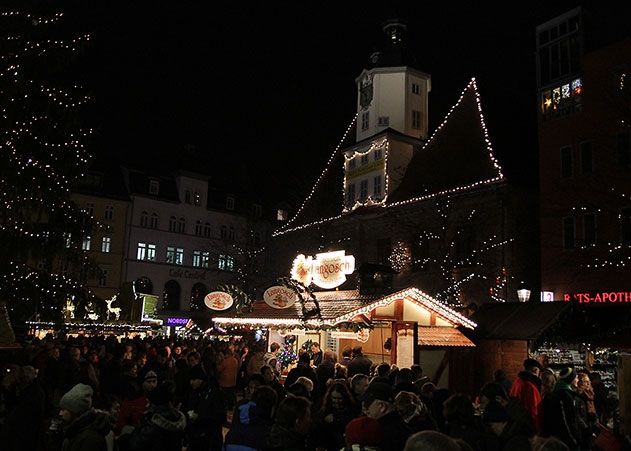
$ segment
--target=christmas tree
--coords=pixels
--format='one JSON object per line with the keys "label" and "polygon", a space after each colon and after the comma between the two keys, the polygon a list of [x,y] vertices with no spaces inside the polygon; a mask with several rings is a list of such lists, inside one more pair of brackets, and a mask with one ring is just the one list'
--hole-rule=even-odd
{"label": "christmas tree", "polygon": [[[79,124],[90,98],[74,80],[76,56],[89,40],[89,35],[77,33],[64,24],[64,13],[44,10],[40,4],[37,12],[13,9],[0,11],[3,34],[0,46],[0,139],[0,256],[0,307],[5,313],[7,305],[13,322],[27,318],[58,319],[61,315],[61,306],[70,300],[81,309],[95,296],[85,288],[85,280],[95,269],[88,259],[84,249],[94,223],[89,212],[81,210],[68,199],[72,186],[83,174],[91,159],[87,143],[91,130]],[[41,3],[45,8],[53,4]]]}

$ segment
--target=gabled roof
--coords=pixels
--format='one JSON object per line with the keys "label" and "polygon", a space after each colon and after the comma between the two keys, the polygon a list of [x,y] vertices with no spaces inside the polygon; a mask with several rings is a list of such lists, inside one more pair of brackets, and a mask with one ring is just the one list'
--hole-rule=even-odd
{"label": "gabled roof", "polygon": [[[421,201],[438,196],[454,194],[504,180],[501,168],[494,156],[490,140],[487,132],[475,79],[472,79],[462,93],[460,98],[430,138],[421,149],[416,151],[398,188],[378,207],[362,207],[344,215],[360,214],[371,208],[386,208]],[[346,134],[330,158],[312,190],[294,216],[279,229],[274,232],[274,236],[335,220],[342,216],[343,206],[343,190],[344,170],[343,157],[339,150],[346,137]],[[368,139],[372,141],[382,139],[398,141],[405,140],[391,131],[386,130]]]}
{"label": "gabled roof", "polygon": [[475,344],[468,338],[461,333],[458,329],[449,327],[442,327],[420,326],[418,329],[418,343],[420,346],[453,347],[475,347]]}

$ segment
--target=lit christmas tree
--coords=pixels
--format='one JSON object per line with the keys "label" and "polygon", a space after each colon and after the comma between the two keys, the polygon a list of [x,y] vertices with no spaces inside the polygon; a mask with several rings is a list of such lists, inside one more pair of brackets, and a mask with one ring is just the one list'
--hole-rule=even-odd
{"label": "lit christmas tree", "polygon": [[8,306],[13,321],[34,317],[57,319],[61,317],[61,306],[70,301],[81,311],[95,296],[85,288],[84,282],[95,270],[85,252],[92,228],[99,225],[93,223],[91,212],[79,210],[69,199],[70,188],[83,174],[91,159],[86,145],[92,131],[79,125],[79,119],[90,99],[77,84],[69,81],[72,77],[72,58],[89,40],[89,34],[78,35],[62,27],[64,15],[58,12],[5,10],[0,12],[0,19],[4,35],[0,45],[0,153],[2,161],[0,168],[0,256],[0,306],[3,310]]}

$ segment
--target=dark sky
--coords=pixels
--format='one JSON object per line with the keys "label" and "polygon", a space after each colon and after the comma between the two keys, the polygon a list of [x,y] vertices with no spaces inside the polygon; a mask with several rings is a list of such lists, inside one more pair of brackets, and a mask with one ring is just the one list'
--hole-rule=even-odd
{"label": "dark sky", "polygon": [[[95,38],[87,56],[86,84],[95,92],[99,148],[113,159],[124,158],[139,164],[171,168],[183,158],[194,161],[196,167],[221,177],[227,167],[240,172],[245,191],[284,193],[289,200],[300,201],[313,184],[356,111],[355,78],[366,65],[369,56],[381,39],[381,22],[396,15],[408,24],[408,40],[419,60],[419,69],[431,74],[430,129],[439,124],[472,75],[477,78],[491,140],[508,177],[520,181],[536,181],[536,146],[534,26],[578,4],[574,1],[535,1],[501,4],[499,10],[488,2],[398,2],[386,7],[386,2],[207,2],[117,1],[78,2],[78,13]],[[591,2],[599,15],[616,14],[618,1]]]}

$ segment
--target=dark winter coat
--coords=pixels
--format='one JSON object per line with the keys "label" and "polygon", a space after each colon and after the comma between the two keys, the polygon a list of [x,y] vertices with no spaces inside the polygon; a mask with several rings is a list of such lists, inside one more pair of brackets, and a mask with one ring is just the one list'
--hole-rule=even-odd
{"label": "dark winter coat", "polygon": [[[350,409],[338,410],[329,409],[319,413],[316,419],[312,433],[312,441],[317,447],[321,447],[331,451],[338,451],[345,446],[345,440],[344,435],[346,426],[354,417],[355,412]],[[328,423],[325,419],[329,414],[333,415],[333,421]]]}
{"label": "dark winter coat", "polygon": [[347,377],[350,378],[356,374],[364,374],[370,377],[370,370],[372,365],[372,361],[366,357],[362,355],[353,358],[349,363],[347,367]]}
{"label": "dark winter coat", "polygon": [[298,378],[303,376],[309,378],[313,382],[314,386],[314,391],[318,389],[318,379],[316,374],[314,370],[308,365],[298,364],[298,366],[292,369],[288,374],[284,384],[288,388],[295,383]]}
{"label": "dark winter coat", "polygon": [[412,434],[412,430],[405,422],[398,412],[393,411],[378,419],[379,424],[381,425],[382,433],[382,439],[380,445],[380,449],[383,451],[399,451],[404,449],[408,437]]}
{"label": "dark winter coat", "polygon": [[266,451],[295,451],[309,449],[306,444],[306,437],[294,431],[289,430],[277,424],[274,424],[271,429],[268,438],[266,447],[263,449]]}
{"label": "dark winter coat", "polygon": [[237,407],[229,432],[226,437],[225,444],[225,451],[233,451],[258,450],[263,449],[266,445],[268,436],[273,425],[273,419],[258,408],[256,404],[250,401]]}
{"label": "dark winter coat", "polygon": [[29,386],[22,390],[16,401],[15,405],[9,409],[0,430],[0,448],[5,451],[22,450],[37,450],[43,421],[46,395],[43,390],[37,382],[33,382]]}
{"label": "dark winter coat", "polygon": [[140,424],[130,436],[128,449],[130,451],[181,451],[186,425],[186,419],[183,413],[169,405],[153,407],[147,411]]}
{"label": "dark winter coat", "polygon": [[226,420],[226,408],[224,398],[216,381],[210,383],[205,383],[199,390],[192,390],[187,400],[185,411],[188,412],[192,410],[198,415],[195,419],[187,418],[187,436],[191,445],[190,447],[193,451],[199,446],[204,446],[204,449],[221,450],[223,442],[222,427]]}
{"label": "dark winter coat", "polygon": [[111,432],[114,420],[112,416],[105,412],[90,409],[86,412],[77,418],[69,425],[64,429],[64,438],[61,451],[107,451],[107,447],[106,438]]}
{"label": "dark winter coat", "polygon": [[576,395],[568,384],[563,384],[562,381],[558,381],[553,392],[546,395],[542,402],[541,410],[542,422],[542,431],[541,435],[545,437],[554,436],[561,440],[572,450],[578,449],[581,439],[581,434],[576,403]]}
{"label": "dark winter coat", "polygon": [[533,420],[533,424],[536,430],[540,430],[539,407],[541,400],[540,389],[541,391],[541,379],[535,375],[525,371],[518,373],[518,377],[514,382],[510,392],[510,397],[519,399],[522,405],[531,416]]}

